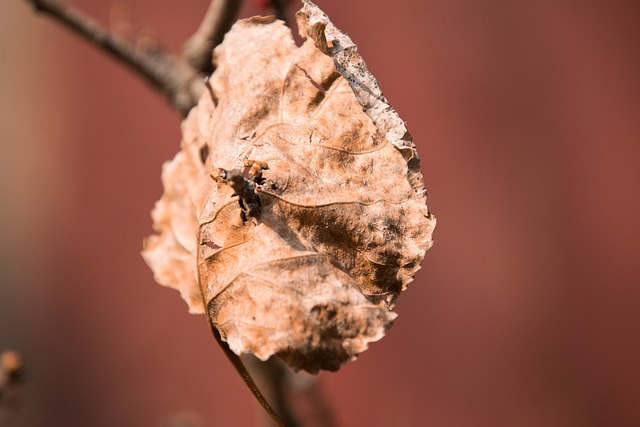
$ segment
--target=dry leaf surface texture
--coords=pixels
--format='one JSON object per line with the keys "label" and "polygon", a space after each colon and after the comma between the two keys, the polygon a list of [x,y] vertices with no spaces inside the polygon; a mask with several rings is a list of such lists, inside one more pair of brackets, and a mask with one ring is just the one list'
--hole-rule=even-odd
{"label": "dry leaf surface texture", "polygon": [[412,279],[432,241],[435,218],[429,213],[417,153],[404,123],[387,102],[350,39],[338,30],[313,3],[306,1],[297,16],[300,33],[307,41],[297,47],[287,26],[271,17],[255,17],[237,22],[214,52],[216,70],[209,81],[211,86],[183,122],[181,151],[163,167],[164,193],[152,212],[156,234],[146,239],[143,255],[159,283],[178,289],[193,313],[205,313],[235,354],[250,352],[263,360],[277,354],[293,368],[309,371],[335,370],[367,349],[368,343],[381,338],[396,316],[392,311],[396,298]]}

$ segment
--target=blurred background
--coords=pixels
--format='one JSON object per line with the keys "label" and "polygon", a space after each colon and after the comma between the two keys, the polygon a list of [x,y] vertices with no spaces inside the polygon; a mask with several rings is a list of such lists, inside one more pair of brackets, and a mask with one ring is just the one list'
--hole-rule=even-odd
{"label": "blurred background", "polygon": [[[403,0],[317,0],[337,26],[351,35],[391,103],[406,121],[418,147],[429,194],[429,207],[438,218],[435,242],[413,284],[398,300],[399,317],[385,338],[338,372],[322,374],[320,380],[340,426],[563,426],[640,426],[640,5],[637,1],[553,0]],[[177,292],[157,285],[139,254],[143,238],[152,232],[149,212],[161,193],[160,166],[178,151],[180,120],[161,97],[123,67],[18,0],[0,2],[0,349],[14,348],[23,354],[28,371],[12,426],[175,426],[184,421],[199,426],[259,426],[263,414],[210,335],[205,317],[189,315]],[[154,33],[174,53],[199,24],[209,1],[126,0],[108,1],[73,0],[74,4],[108,26],[114,5],[130,11],[132,32]],[[257,3],[246,2],[242,16],[260,13]]]}

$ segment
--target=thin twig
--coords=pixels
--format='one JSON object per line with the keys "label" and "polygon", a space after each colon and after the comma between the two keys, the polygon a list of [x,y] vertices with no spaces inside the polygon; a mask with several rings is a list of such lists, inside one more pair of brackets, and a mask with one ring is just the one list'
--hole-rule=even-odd
{"label": "thin twig", "polygon": [[203,20],[197,31],[187,40],[183,47],[183,55],[187,63],[192,67],[204,75],[208,75],[213,72],[212,55],[214,47],[221,43],[226,33],[236,19],[242,2],[241,0],[212,0]]}
{"label": "thin twig", "polygon": [[153,87],[164,94],[174,108],[184,115],[194,106],[203,87],[199,73],[185,64],[177,61],[172,55],[159,51],[145,51],[137,48],[127,41],[111,34],[99,24],[87,16],[75,9],[52,0],[26,0],[34,5],[37,11],[46,14],[109,54],[133,70]]}
{"label": "thin twig", "polygon": [[272,7],[274,8],[274,11],[277,18],[286,22],[287,22],[286,15],[286,10],[288,2],[287,0],[271,0]]}

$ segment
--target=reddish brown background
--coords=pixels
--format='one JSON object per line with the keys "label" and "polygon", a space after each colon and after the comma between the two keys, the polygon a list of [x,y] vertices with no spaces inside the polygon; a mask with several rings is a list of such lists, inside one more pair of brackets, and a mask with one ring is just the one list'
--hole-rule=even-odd
{"label": "reddish brown background", "polygon": [[[637,1],[383,0],[317,0],[336,24],[352,36],[388,98],[407,122],[421,153],[431,209],[439,218],[435,244],[409,291],[399,299],[399,318],[388,336],[338,373],[321,376],[341,426],[640,426],[640,73],[640,7]],[[190,315],[176,292],[157,286],[139,254],[142,238],[151,232],[149,210],[161,193],[160,168],[179,149],[179,119],[156,94],[120,66],[42,17],[36,17],[24,1],[4,0],[0,6],[0,348],[20,349],[30,369],[16,426],[156,426],[182,413],[206,426],[253,426],[261,419],[252,398],[211,339],[204,318]],[[153,28],[174,52],[197,26],[208,1],[130,0],[135,28]],[[76,4],[107,23],[112,1],[75,0]],[[244,16],[257,12],[246,6]]]}

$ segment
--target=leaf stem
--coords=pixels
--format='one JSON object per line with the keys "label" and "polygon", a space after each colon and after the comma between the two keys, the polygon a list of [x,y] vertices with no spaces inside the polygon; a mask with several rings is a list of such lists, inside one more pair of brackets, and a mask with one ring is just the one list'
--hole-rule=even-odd
{"label": "leaf stem", "polygon": [[208,314],[207,315],[211,332],[226,356],[260,404],[276,424],[280,427],[286,427],[284,423],[278,415],[271,407],[256,385],[241,359],[229,347],[227,343],[223,341],[219,332],[212,322]]}

